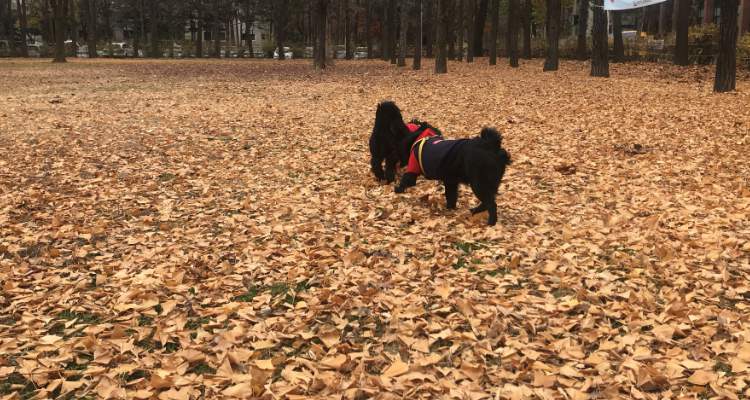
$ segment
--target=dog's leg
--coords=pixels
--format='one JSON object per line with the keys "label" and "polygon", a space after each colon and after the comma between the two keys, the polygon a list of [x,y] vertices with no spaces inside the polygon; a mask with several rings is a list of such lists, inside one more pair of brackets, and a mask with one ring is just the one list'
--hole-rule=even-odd
{"label": "dog's leg", "polygon": [[471,183],[471,187],[474,194],[481,202],[479,206],[472,209],[472,213],[485,211],[485,209],[489,213],[487,225],[494,226],[497,221],[497,209],[495,197],[495,192],[479,183],[475,181]]}
{"label": "dog's leg", "polygon": [[398,159],[394,153],[386,158],[385,167],[385,178],[388,183],[391,183],[395,181],[396,165],[398,163]]}
{"label": "dog's leg", "polygon": [[380,180],[382,180],[386,178],[382,165],[383,159],[378,157],[371,157],[371,165],[372,171],[376,178]]}
{"label": "dog's leg", "polygon": [[452,182],[444,182],[445,191],[446,203],[448,209],[455,209],[456,207],[458,196],[458,183]]}
{"label": "dog's leg", "polygon": [[488,212],[489,212],[488,220],[488,224],[489,226],[493,226],[496,224],[497,220],[497,206],[494,198],[491,198],[486,200]]}
{"label": "dog's leg", "polygon": [[475,214],[483,212],[487,210],[487,206],[483,203],[482,202],[479,206],[475,207],[470,210],[472,214]]}
{"label": "dog's leg", "polygon": [[399,184],[395,189],[395,193],[404,193],[408,187],[412,187],[416,185],[416,181],[417,175],[413,173],[408,172],[403,175]]}

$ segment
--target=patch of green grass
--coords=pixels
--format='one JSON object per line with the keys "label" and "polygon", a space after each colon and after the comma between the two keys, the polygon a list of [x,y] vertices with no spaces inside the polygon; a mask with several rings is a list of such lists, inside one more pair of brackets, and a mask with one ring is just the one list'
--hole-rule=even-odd
{"label": "patch of green grass", "polygon": [[173,353],[177,351],[181,348],[180,344],[177,342],[167,342],[164,346],[164,352],[167,353]]}
{"label": "patch of green grass", "polygon": [[200,362],[187,370],[188,373],[194,373],[200,375],[209,374],[207,375],[212,375],[216,373],[216,369],[211,367],[207,364],[204,362]]}
{"label": "patch of green grass", "polygon": [[168,173],[163,173],[159,175],[158,180],[161,182],[165,182],[173,180],[176,176],[174,174]]}
{"label": "patch of green grass", "polygon": [[463,257],[459,257],[455,263],[453,265],[453,269],[457,270],[462,268],[466,267],[467,263],[465,258]]}
{"label": "patch of green grass", "polygon": [[732,368],[730,365],[720,360],[717,360],[713,368],[714,371],[719,372],[723,372],[727,376],[731,376],[733,375]]}
{"label": "patch of green grass", "polygon": [[15,393],[19,395],[21,399],[29,399],[33,397],[36,389],[35,385],[30,381],[25,379],[21,374],[14,372],[1,381],[0,382],[0,395],[9,395]]}
{"label": "patch of green grass", "polygon": [[149,326],[153,324],[153,318],[149,317],[145,315],[140,315],[138,321],[138,326],[142,327],[145,326]]}
{"label": "patch of green grass", "polygon": [[241,295],[236,296],[232,298],[233,301],[242,302],[250,302],[263,290],[253,285],[247,289],[247,292]]}
{"label": "patch of green grass", "polygon": [[96,324],[100,322],[100,317],[94,314],[86,312],[78,312],[67,310],[58,314],[57,318],[64,320],[70,321],[76,319],[78,323],[87,325]]}
{"label": "patch of green grass", "polygon": [[464,242],[460,241],[454,243],[453,246],[457,249],[461,250],[466,255],[470,254],[474,251],[482,248],[486,246],[480,243]]}
{"label": "patch of green grass", "polygon": [[209,317],[203,317],[199,318],[195,318],[188,320],[185,326],[186,329],[191,330],[195,330],[199,328],[203,325],[207,324],[211,321]]}
{"label": "patch of green grass", "polygon": [[148,372],[144,370],[136,370],[129,373],[123,373],[118,375],[118,378],[123,382],[128,383],[126,382],[131,382],[138,379],[147,378],[150,376]]}
{"label": "patch of green grass", "polygon": [[572,289],[567,287],[558,287],[554,289],[553,289],[551,293],[552,294],[554,298],[558,299],[567,296],[575,294],[575,290]]}
{"label": "patch of green grass", "polygon": [[276,296],[280,294],[286,294],[289,289],[289,285],[285,282],[276,282],[270,286],[269,289],[272,296]]}

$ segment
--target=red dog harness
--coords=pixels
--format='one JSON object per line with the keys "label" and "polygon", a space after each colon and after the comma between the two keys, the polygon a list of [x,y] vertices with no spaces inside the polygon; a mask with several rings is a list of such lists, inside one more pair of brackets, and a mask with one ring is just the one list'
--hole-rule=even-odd
{"label": "red dog harness", "polygon": [[[432,137],[439,136],[432,128],[425,128],[423,132],[418,136],[411,149],[409,160],[407,165],[406,172],[413,173],[419,176],[422,172],[421,159],[419,150],[426,140]],[[421,126],[412,123],[406,124],[406,125],[410,132],[413,133],[417,131]]]}

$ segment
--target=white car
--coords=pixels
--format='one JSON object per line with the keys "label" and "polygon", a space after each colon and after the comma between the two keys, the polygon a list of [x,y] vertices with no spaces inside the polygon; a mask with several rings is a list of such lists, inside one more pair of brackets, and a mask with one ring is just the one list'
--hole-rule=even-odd
{"label": "white car", "polygon": [[[293,54],[290,48],[289,47],[285,47],[283,48],[284,52],[284,55],[285,59],[291,59],[293,58]],[[273,58],[276,59],[280,58],[279,57],[278,50],[277,48],[274,52]]]}
{"label": "white car", "polygon": [[357,47],[354,53],[354,59],[365,59],[369,56],[368,55],[367,47]]}

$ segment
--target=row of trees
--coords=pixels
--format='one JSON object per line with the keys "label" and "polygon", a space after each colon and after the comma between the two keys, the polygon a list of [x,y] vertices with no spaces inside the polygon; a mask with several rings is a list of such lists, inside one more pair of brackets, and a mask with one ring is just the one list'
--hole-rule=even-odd
{"label": "row of trees", "polygon": [[[446,73],[448,59],[473,62],[475,57],[488,55],[490,64],[496,64],[499,53],[498,38],[503,36],[505,54],[511,66],[517,67],[519,57],[531,58],[531,37],[536,28],[535,18],[543,21],[547,42],[544,72],[558,69],[562,0],[230,0],[0,0],[0,35],[9,36],[17,20],[23,37],[30,29],[37,29],[48,41],[56,44],[55,61],[64,61],[66,39],[87,42],[89,57],[96,57],[96,43],[102,40],[112,41],[114,25],[129,33],[137,54],[142,47],[150,57],[160,57],[159,41],[163,39],[183,39],[189,33],[199,58],[205,53],[204,32],[208,32],[213,41],[212,55],[218,56],[221,51],[221,37],[234,44],[246,43],[249,57],[253,55],[252,27],[259,22],[270,24],[279,58],[284,59],[284,45],[291,42],[312,45],[316,68],[324,68],[330,63],[332,43],[345,43],[345,58],[353,58],[355,43],[366,44],[368,57],[374,57],[376,45],[380,57],[400,66],[406,65],[407,49],[414,48],[414,68],[421,68],[422,45],[426,57],[436,57],[435,72]],[[580,59],[591,57],[591,76],[609,76],[609,59],[623,60],[624,52],[620,12],[611,12],[614,41],[611,57],[608,44],[607,19],[602,0],[581,0],[577,11],[579,15],[577,52]],[[717,0],[721,10],[720,54],[717,61],[716,91],[734,90],[737,26],[737,0]],[[677,36],[673,62],[679,65],[688,65],[687,39],[691,0],[674,0],[672,23]],[[592,47],[589,52],[587,36],[588,12],[593,12]],[[659,29],[666,25],[666,7],[661,5]],[[20,55],[26,54],[25,40],[21,40]],[[11,12],[12,1],[16,6],[15,17]]]}

